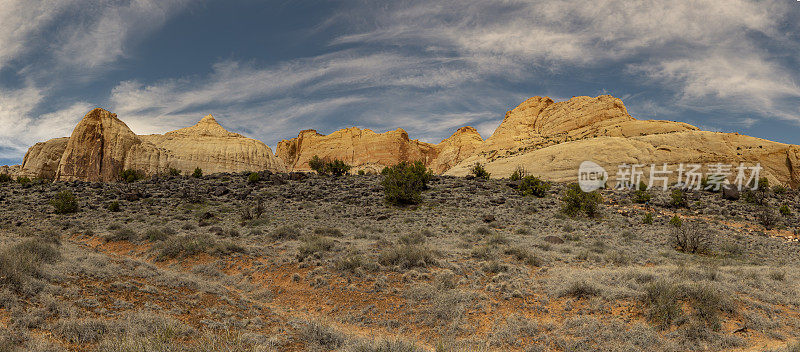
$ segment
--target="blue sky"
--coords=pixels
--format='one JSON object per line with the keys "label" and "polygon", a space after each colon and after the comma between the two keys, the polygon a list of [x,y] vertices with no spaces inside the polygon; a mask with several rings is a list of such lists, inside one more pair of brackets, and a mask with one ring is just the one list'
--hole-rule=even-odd
{"label": "blue sky", "polygon": [[102,107],[117,113],[137,134],[161,133],[193,124],[206,114],[213,114],[226,128],[261,140],[274,147],[279,140],[294,137],[302,129],[314,128],[325,134],[351,125],[381,131],[404,127],[413,138],[436,143],[460,127],[472,124],[487,138],[509,110],[527,98],[538,95],[564,101],[572,96],[610,94],[621,98],[634,118],[684,121],[709,130],[740,133],[800,145],[800,4],[799,0],[751,1],[573,1],[465,0],[387,1],[125,0],[0,0],[0,164],[18,164],[29,146],[38,141],[69,135],[76,122],[93,107]]}

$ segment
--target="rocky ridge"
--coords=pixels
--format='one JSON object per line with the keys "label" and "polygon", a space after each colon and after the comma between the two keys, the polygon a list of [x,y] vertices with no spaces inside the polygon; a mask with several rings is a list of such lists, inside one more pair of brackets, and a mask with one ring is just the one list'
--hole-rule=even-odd
{"label": "rocky ridge", "polygon": [[384,167],[403,161],[423,161],[434,173],[458,176],[468,175],[473,164],[480,163],[495,177],[508,177],[520,166],[533,174],[554,181],[575,181],[581,161],[592,160],[603,166],[614,179],[619,164],[664,164],[693,163],[762,164],[764,174],[770,181],[795,187],[800,185],[800,147],[732,133],[706,132],[686,123],[655,120],[638,120],[630,115],[620,99],[607,95],[595,97],[576,97],[559,103],[547,97],[532,97],[506,113],[505,119],[485,142],[473,127],[462,127],[437,145],[413,139],[401,128],[381,133],[355,127],[347,128],[325,135],[311,129],[300,132],[297,137],[279,142],[275,154],[263,143],[226,130],[211,116],[207,116],[195,125],[160,135],[137,136],[113,114],[101,109],[91,111],[68,138],[58,138],[31,146],[21,166],[0,168],[0,173],[61,180],[113,180],[122,169],[133,168],[153,175],[174,167],[187,173],[199,166],[207,173],[270,170],[275,171],[309,171],[308,161],[315,155],[323,158],[343,160],[358,170],[377,172]]}

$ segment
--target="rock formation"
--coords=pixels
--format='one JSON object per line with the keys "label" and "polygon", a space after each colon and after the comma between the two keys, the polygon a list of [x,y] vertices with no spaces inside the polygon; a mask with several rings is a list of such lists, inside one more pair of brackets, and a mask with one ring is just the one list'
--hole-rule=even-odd
{"label": "rock formation", "polygon": [[762,174],[775,183],[800,187],[800,147],[732,133],[707,132],[690,125],[678,122],[634,119],[628,112],[621,100],[607,95],[595,97],[575,97],[565,102],[556,102],[546,97],[532,97],[508,112],[491,137],[484,141],[473,127],[463,127],[437,145],[410,139],[407,132],[401,129],[380,133],[354,127],[323,135],[314,130],[302,130],[296,138],[281,141],[277,146],[277,156],[263,143],[226,130],[208,115],[195,125],[161,135],[136,135],[114,114],[98,108],[86,115],[68,138],[60,138],[37,144],[30,148],[21,167],[4,167],[0,173],[61,180],[112,181],[125,169],[137,169],[151,175],[175,168],[188,173],[198,166],[208,173],[264,170],[281,171],[290,170],[309,171],[308,162],[315,154],[322,158],[343,160],[358,170],[380,171],[383,167],[403,161],[423,161],[434,173],[464,176],[475,163],[483,163],[493,177],[508,177],[520,166],[530,173],[553,181],[576,181],[579,164],[587,159],[597,162],[609,172],[612,182],[620,164],[700,164],[723,163],[736,165],[741,162],[751,165],[759,162],[764,168]]}
{"label": "rock formation", "polygon": [[379,172],[384,166],[394,165],[402,161],[422,161],[436,173],[442,173],[466,157],[472,154],[483,141],[477,131],[471,127],[461,128],[450,137],[437,144],[432,144],[410,139],[407,132],[402,129],[380,133],[376,133],[369,129],[361,129],[352,127],[336,131],[328,135],[323,135],[314,130],[302,130],[297,137],[279,142],[276,151],[278,156],[291,170],[300,171],[310,170],[308,162],[315,155],[325,159],[339,159],[353,166],[355,170],[366,169]]}
{"label": "rock formation", "polygon": [[[800,147],[732,133],[720,133],[703,131],[684,123],[665,121],[637,120],[630,116],[620,100],[610,96],[600,96],[596,98],[577,97],[565,102],[555,103],[549,98],[533,97],[507,113],[505,119],[483,146],[474,154],[449,170],[444,174],[462,176],[467,174],[476,162],[483,163],[493,177],[508,177],[520,166],[530,173],[554,181],[575,181],[580,163],[588,159],[602,165],[610,175],[612,185],[620,164],[666,164],[673,165],[695,163],[702,164],[721,163],[738,165],[741,161],[751,166],[759,162],[764,169],[761,174],[774,182],[795,186],[800,185]],[[649,176],[649,168],[644,175]]]}
{"label": "rock formation", "polygon": [[136,135],[114,114],[102,109],[94,109],[83,118],[68,138],[59,138],[37,144],[30,148],[25,157],[19,175],[59,180],[114,181],[124,169],[132,169],[141,171],[148,175],[164,173],[173,168],[189,174],[198,166],[206,173],[270,170],[275,171],[285,171],[283,163],[274,156],[270,148],[261,142],[226,131],[211,115],[204,118],[194,126],[160,135]]}

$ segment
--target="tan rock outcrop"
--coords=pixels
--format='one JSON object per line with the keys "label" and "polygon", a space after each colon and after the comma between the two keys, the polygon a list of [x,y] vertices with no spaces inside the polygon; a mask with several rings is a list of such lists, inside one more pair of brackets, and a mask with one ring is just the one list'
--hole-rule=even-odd
{"label": "tan rock outcrop", "polygon": [[402,129],[380,133],[376,133],[369,129],[361,129],[353,127],[336,131],[328,135],[323,135],[314,130],[302,130],[297,137],[279,142],[276,149],[278,157],[283,160],[289,170],[304,171],[310,170],[308,163],[315,154],[324,159],[339,159],[354,167],[354,170],[365,169],[378,172],[382,167],[396,164],[402,161],[420,161],[437,173],[443,172],[474,152],[484,141],[473,127],[463,127],[439,144],[432,144],[410,139],[407,132]]}
{"label": "tan rock outcrop", "polygon": [[54,179],[58,170],[59,165],[68,141],[69,137],[50,139],[49,141],[36,143],[27,152],[24,158],[19,175],[30,178]]}
{"label": "tan rock outcrop", "polygon": [[21,165],[2,165],[4,166],[0,166],[0,175],[8,175],[12,177],[16,177],[18,176],[21,169]]}
{"label": "tan rock outcrop", "polygon": [[60,180],[115,181],[123,170],[130,169],[142,171],[148,175],[164,173],[172,167],[189,174],[198,166],[206,173],[270,170],[278,172],[285,171],[283,163],[273,155],[271,149],[263,143],[226,130],[211,116],[207,116],[194,126],[159,135],[140,136],[135,134],[114,114],[102,109],[94,109],[83,118],[68,138],[60,138],[37,144],[30,148],[24,159],[19,175]]}
{"label": "tan rock outcrop", "polygon": [[[613,185],[619,164],[668,164],[675,167],[681,163],[694,163],[706,165],[711,163],[738,164],[743,162],[751,166],[759,162],[764,169],[761,173],[773,182],[796,186],[800,183],[800,147],[732,133],[705,132],[685,123],[662,121],[637,120],[630,116],[620,100],[609,96],[601,96],[596,98],[578,97],[559,103],[554,103],[548,98],[531,98],[507,114],[505,119],[480,150],[445,173],[449,175],[461,176],[469,174],[471,166],[478,162],[485,163],[485,168],[495,177],[508,177],[520,166],[530,173],[553,181],[576,182],[579,165],[586,160],[595,161],[607,170]],[[644,174],[649,177],[649,168]]]}
{"label": "tan rock outcrop", "polygon": [[276,149],[278,157],[283,160],[288,169],[299,171],[310,170],[308,163],[311,158],[316,155],[324,159],[339,159],[353,166],[357,169],[364,165],[394,165],[401,161],[422,161],[428,165],[437,154],[433,145],[415,140],[410,140],[407,132],[400,128],[382,133],[376,133],[369,129],[361,129],[352,127],[336,131],[328,135],[323,135],[314,130],[305,130],[300,132],[298,137],[279,142]]}

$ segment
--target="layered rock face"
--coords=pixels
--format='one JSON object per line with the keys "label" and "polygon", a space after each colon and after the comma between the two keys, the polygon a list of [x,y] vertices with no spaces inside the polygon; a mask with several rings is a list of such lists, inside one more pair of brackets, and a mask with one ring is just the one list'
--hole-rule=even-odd
{"label": "layered rock face", "polygon": [[285,171],[283,163],[273,155],[271,149],[261,142],[227,131],[209,115],[194,126],[160,135],[139,136],[135,134],[114,114],[102,109],[94,109],[83,118],[69,138],[60,138],[37,144],[30,148],[24,159],[19,175],[67,181],[73,180],[94,181],[116,181],[123,170],[132,169],[141,171],[148,175],[164,173],[173,168],[189,174],[198,166],[207,173],[272,170],[278,172]]}
{"label": "layered rock face", "polygon": [[[582,161],[591,160],[603,166],[610,175],[610,185],[615,179],[620,164],[668,164],[674,167],[681,163],[703,164],[701,171],[708,172],[707,164],[718,163],[737,165],[741,162],[751,166],[759,162],[764,169],[761,174],[773,182],[795,186],[800,185],[800,160],[798,156],[799,147],[732,133],[720,133],[703,131],[684,123],[665,121],[637,120],[630,116],[620,100],[610,96],[600,96],[596,98],[577,97],[565,102],[555,103],[549,98],[533,97],[507,113],[505,119],[479,151],[449,170],[444,174],[460,176],[468,175],[473,164],[480,161],[494,177],[508,177],[520,166],[530,173],[553,181],[572,182],[577,180],[577,172]],[[650,175],[647,169],[644,176]]]}
{"label": "layered rock face", "polygon": [[378,171],[385,166],[394,165],[402,161],[421,161],[437,173],[443,172],[474,152],[483,141],[475,129],[471,127],[461,128],[450,137],[438,144],[432,144],[410,139],[407,132],[402,129],[375,134],[372,130],[353,127],[336,131],[328,135],[323,135],[314,130],[302,130],[297,137],[279,142],[276,151],[278,156],[290,170],[301,171],[311,170],[308,163],[315,155],[325,159],[339,159],[353,166],[355,170],[366,169],[370,171]]}

